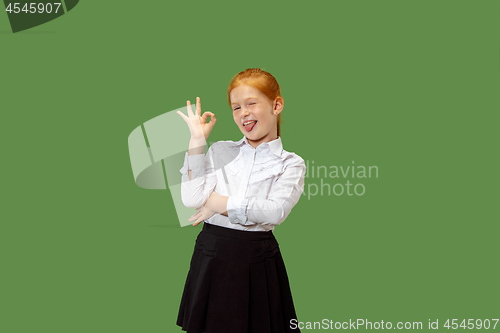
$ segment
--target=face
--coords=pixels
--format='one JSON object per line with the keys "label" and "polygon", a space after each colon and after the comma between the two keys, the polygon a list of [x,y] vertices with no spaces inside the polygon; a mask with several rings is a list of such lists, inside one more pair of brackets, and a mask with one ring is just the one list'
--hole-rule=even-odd
{"label": "face", "polygon": [[[234,121],[246,137],[249,143],[255,148],[263,142],[269,142],[277,139],[277,116],[281,111],[283,106],[282,99],[278,98],[274,101],[269,100],[259,89],[243,84],[235,88],[230,93],[231,107],[233,111]],[[254,121],[245,127],[244,123]]]}

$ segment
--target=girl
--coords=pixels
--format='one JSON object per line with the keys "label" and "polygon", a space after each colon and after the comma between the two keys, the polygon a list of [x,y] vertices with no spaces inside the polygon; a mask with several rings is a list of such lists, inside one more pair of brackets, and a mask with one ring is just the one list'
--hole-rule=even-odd
{"label": "girl", "polygon": [[[186,154],[182,174],[181,192],[183,204],[198,211],[189,219],[195,226],[203,221],[203,228],[197,238],[178,314],[177,325],[189,333],[255,333],[300,332],[291,328],[291,322],[297,320],[285,267],[278,244],[273,234],[274,226],[281,224],[289,214],[304,190],[305,164],[301,157],[283,149],[280,134],[280,121],[284,103],[278,82],[271,74],[259,69],[247,69],[233,77],[228,89],[228,99],[235,122],[245,137],[238,141],[220,141],[211,145],[205,157],[203,153],[206,141],[216,122],[215,114],[208,112],[201,114],[200,97],[197,98],[196,113],[191,110],[191,103],[187,101],[188,116],[178,112],[188,125],[191,135],[189,150]],[[212,119],[207,123],[209,114]]]}

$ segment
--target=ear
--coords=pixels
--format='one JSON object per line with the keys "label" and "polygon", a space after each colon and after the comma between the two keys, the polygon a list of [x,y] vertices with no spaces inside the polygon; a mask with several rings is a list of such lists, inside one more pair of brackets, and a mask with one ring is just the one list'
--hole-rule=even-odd
{"label": "ear", "polygon": [[277,97],[274,102],[273,105],[273,114],[280,114],[283,109],[284,105],[284,101],[282,97]]}

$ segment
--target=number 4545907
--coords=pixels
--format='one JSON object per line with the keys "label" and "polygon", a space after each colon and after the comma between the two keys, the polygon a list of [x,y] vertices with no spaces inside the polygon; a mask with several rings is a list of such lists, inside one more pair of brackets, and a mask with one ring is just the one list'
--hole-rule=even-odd
{"label": "number 4545907", "polygon": [[20,13],[21,11],[27,13],[51,13],[53,12],[57,13],[61,5],[61,3],[53,3],[55,4],[47,3],[48,4],[40,3],[30,3],[28,8],[28,3],[25,3],[23,7],[21,8],[19,7],[20,3],[9,3],[6,9],[7,12],[12,13]]}

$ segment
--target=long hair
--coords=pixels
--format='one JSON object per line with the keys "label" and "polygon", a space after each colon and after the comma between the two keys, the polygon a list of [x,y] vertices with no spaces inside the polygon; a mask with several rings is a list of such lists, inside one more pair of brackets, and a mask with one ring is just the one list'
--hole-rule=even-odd
{"label": "long hair", "polygon": [[[227,92],[228,96],[228,102],[230,107],[231,105],[230,92],[235,88],[242,84],[246,84],[255,88],[262,92],[271,102],[274,102],[277,97],[281,97],[282,98],[279,84],[278,83],[274,76],[269,73],[258,68],[249,68],[234,76],[229,85]],[[277,135],[280,136],[281,112],[277,116]]]}

